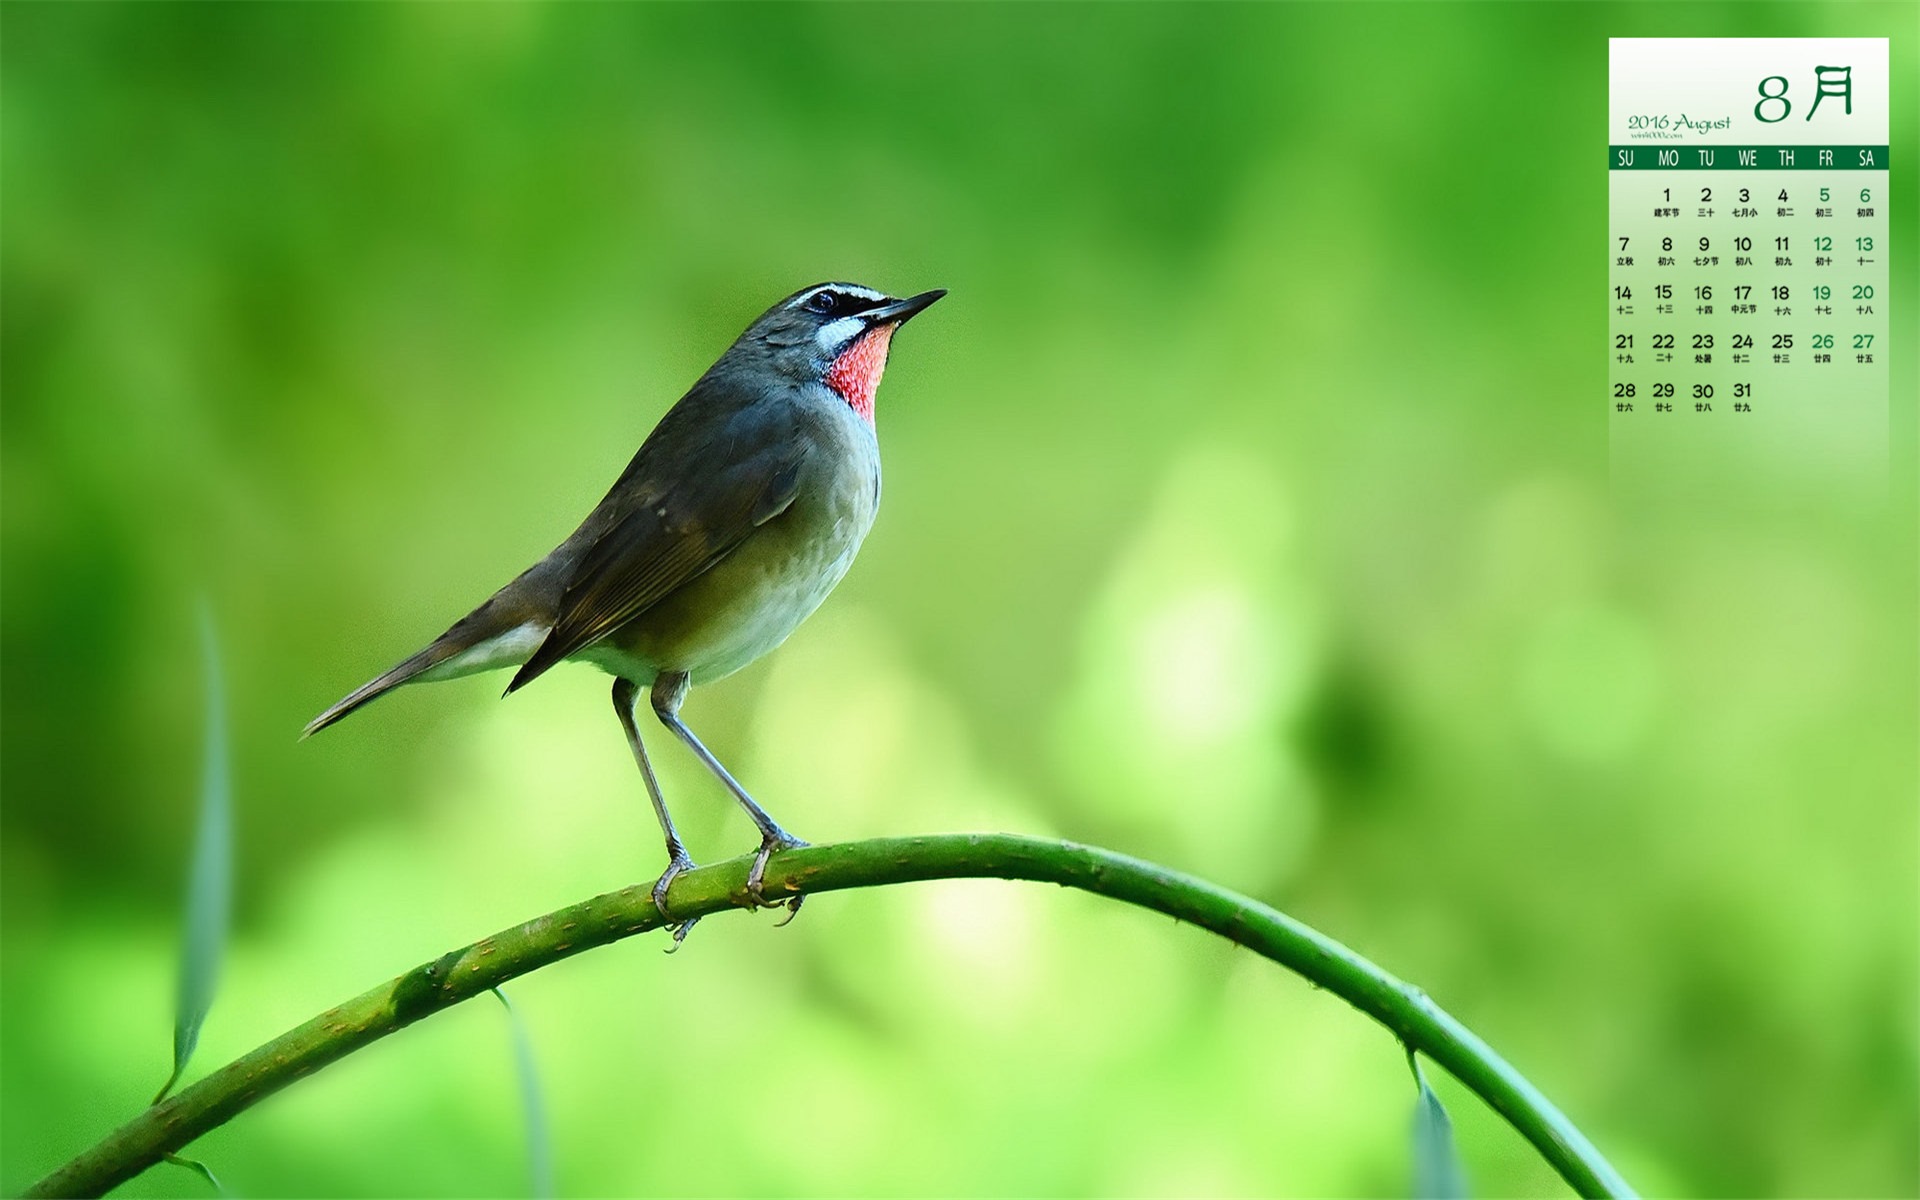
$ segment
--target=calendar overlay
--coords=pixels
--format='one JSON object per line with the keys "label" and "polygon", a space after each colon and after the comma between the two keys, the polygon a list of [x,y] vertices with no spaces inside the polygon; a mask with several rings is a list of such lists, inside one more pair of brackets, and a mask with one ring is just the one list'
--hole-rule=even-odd
{"label": "calendar overlay", "polygon": [[1731,486],[1875,496],[1884,488],[1888,447],[1888,59],[1885,39],[1614,39],[1611,45],[1609,168],[1609,424],[1615,482],[1667,490]]}

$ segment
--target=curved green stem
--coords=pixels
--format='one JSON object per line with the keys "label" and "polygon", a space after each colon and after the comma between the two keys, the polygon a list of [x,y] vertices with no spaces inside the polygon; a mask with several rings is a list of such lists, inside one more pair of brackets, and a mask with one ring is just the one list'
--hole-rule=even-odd
{"label": "curved green stem", "polygon": [[[1631,1196],[1632,1190],[1582,1134],[1533,1086],[1469,1030],[1413,988],[1331,939],[1256,901],[1158,866],[1084,845],[1007,835],[946,835],[875,840],[790,850],[772,858],[763,889],[768,898],[943,878],[988,877],[1055,883],[1132,903],[1205,928],[1287,967],[1381,1022],[1406,1046],[1441,1065],[1506,1118],[1582,1196]],[[288,1084],[408,1024],[564,957],[669,923],[656,910],[647,885],[635,885],[556,911],[449,953],[313,1018],[145,1111],[26,1191],[28,1196],[99,1196]],[[668,897],[672,923],[752,904],[744,889],[751,855],[685,872],[674,880]]]}

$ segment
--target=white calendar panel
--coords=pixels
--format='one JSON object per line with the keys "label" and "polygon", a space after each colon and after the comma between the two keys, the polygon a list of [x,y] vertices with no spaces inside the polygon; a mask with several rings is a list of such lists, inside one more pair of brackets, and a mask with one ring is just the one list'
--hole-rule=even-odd
{"label": "white calendar panel", "polygon": [[1886,39],[1613,39],[1610,58],[1609,418],[1615,483],[1672,494],[1726,488],[1871,496],[1884,487],[1888,446],[1888,48]]}

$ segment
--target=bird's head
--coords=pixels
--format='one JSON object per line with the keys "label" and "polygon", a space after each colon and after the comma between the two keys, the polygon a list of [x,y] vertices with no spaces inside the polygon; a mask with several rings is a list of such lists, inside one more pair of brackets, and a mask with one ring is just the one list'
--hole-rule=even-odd
{"label": "bird's head", "polygon": [[735,345],[734,352],[747,351],[790,380],[824,384],[869,422],[873,420],[874,397],[886,363],[893,331],[946,294],[942,288],[899,299],[861,285],[846,283],[822,283],[800,290],[772,307],[752,324]]}

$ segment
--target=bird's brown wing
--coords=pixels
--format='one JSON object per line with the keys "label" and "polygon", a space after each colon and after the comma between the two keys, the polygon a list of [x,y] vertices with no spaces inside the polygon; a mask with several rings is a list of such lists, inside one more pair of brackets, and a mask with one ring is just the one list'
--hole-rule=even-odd
{"label": "bird's brown wing", "polygon": [[[697,392],[668,414],[576,537],[587,539],[568,577],[551,632],[506,688],[510,694],[567,657],[600,640],[724,558],[761,525],[783,512],[794,501],[808,444],[791,421],[758,405],[728,412],[725,403],[702,404]],[[758,448],[741,455],[732,448],[756,443]]]}

